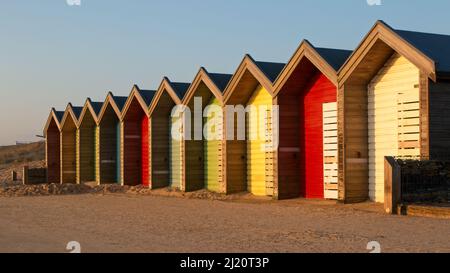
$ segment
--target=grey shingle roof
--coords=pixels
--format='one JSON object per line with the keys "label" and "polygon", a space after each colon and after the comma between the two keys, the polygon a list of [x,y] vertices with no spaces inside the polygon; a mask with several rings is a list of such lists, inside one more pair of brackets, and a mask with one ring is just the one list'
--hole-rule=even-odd
{"label": "grey shingle roof", "polygon": [[255,61],[255,63],[259,68],[267,77],[271,82],[274,82],[278,76],[285,66],[286,65],[285,63],[281,63],[265,62]]}
{"label": "grey shingle roof", "polygon": [[139,90],[139,92],[141,96],[144,100],[147,106],[151,106],[150,105],[153,99],[156,94],[157,91],[153,90]]}
{"label": "grey shingle roof", "polygon": [[125,106],[126,102],[128,98],[129,97],[119,96],[113,96],[113,98],[116,104],[120,111],[122,111],[124,106]]}
{"label": "grey shingle roof", "polygon": [[72,107],[72,109],[77,119],[79,119],[82,111],[83,109],[83,107],[78,107],[77,105],[76,107]]}
{"label": "grey shingle roof", "polygon": [[98,116],[100,112],[103,105],[103,103],[101,102],[91,102],[92,107],[94,110],[94,111],[96,114]]}
{"label": "grey shingle roof", "polygon": [[183,99],[188,90],[190,86],[190,83],[175,82],[171,82],[171,86],[172,86],[175,92],[179,98],[179,99]]}
{"label": "grey shingle roof", "polygon": [[208,74],[211,79],[216,85],[220,90],[222,93],[226,87],[231,79],[233,75],[229,74],[213,73],[208,73]]}
{"label": "grey shingle roof", "polygon": [[55,114],[58,120],[58,122],[61,122],[65,112],[63,111],[55,111]]}
{"label": "grey shingle roof", "polygon": [[315,49],[322,58],[336,70],[334,71],[338,71],[350,56],[353,52],[350,50],[334,49],[328,48],[315,48]]}
{"label": "grey shingle roof", "polygon": [[419,50],[431,59],[436,62],[436,68],[437,72],[450,73],[450,35],[446,35],[427,33],[399,30],[394,29],[395,32],[401,37]]}

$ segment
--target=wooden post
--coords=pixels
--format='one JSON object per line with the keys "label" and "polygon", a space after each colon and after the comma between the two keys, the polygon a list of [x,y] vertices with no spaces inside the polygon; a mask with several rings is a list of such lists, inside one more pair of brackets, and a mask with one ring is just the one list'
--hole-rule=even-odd
{"label": "wooden post", "polygon": [[15,171],[11,171],[11,179],[13,182],[17,181],[17,172]]}
{"label": "wooden post", "polygon": [[386,213],[391,214],[398,214],[398,205],[401,201],[401,169],[399,165],[396,160],[392,157],[385,157],[385,201],[384,206]]}
{"label": "wooden post", "polygon": [[23,177],[22,175],[23,184],[26,185],[28,184],[28,174],[29,168],[28,166],[24,166],[23,169]]}

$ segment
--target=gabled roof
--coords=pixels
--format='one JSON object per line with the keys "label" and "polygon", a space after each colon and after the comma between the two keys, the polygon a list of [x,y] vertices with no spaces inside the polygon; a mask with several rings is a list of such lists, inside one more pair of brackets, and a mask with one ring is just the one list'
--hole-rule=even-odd
{"label": "gabled roof", "polygon": [[359,64],[375,45],[377,41],[381,41],[407,59],[421,70],[427,74],[430,79],[436,81],[438,77],[450,77],[450,36],[436,34],[415,32],[402,30],[395,30],[383,21],[377,21],[370,31],[340,70],[339,73],[339,79],[340,85],[345,83],[352,73],[358,66]]}
{"label": "gabled roof", "polygon": [[244,78],[247,72],[250,72],[251,74],[259,83],[262,86],[273,96],[273,81],[277,78],[279,74],[285,66],[285,64],[279,63],[275,63],[255,61],[251,56],[247,54],[243,59],[241,63],[238,67],[235,73],[232,77],[224,91],[224,103],[226,104],[239,85],[239,84]]}
{"label": "gabled roof", "polygon": [[171,82],[169,81],[170,84],[177,95],[180,99],[183,99],[189,88],[190,84],[191,83],[175,82]]}
{"label": "gabled roof", "polygon": [[213,95],[221,102],[223,101],[223,93],[224,89],[230,80],[232,75],[228,74],[210,73],[202,66],[197,74],[189,88],[182,102],[184,105],[188,105],[190,101],[194,96],[199,87],[202,82],[206,85]]}
{"label": "gabled roof", "polygon": [[64,112],[62,111],[56,111],[55,108],[52,108],[49,114],[48,118],[44,127],[44,136],[46,136],[46,134],[49,128],[52,121],[53,120],[54,120],[57,126],[58,130],[61,130],[61,125],[60,123],[64,115]]}
{"label": "gabled roof", "polygon": [[[264,62],[258,61],[254,61],[255,63],[259,68],[267,77],[271,82],[274,82],[278,76],[285,66],[287,64],[283,63]],[[249,56],[250,58],[252,57],[250,56]]]}
{"label": "gabled roof", "polygon": [[189,88],[190,84],[188,83],[176,82],[172,82],[166,77],[164,77],[158,89],[157,90],[149,109],[149,115],[151,116],[157,105],[161,97],[164,92],[167,92],[172,99],[175,104],[178,105],[182,104],[182,100],[186,94]]}
{"label": "gabled roof", "polygon": [[74,107],[70,102],[67,106],[60,125],[61,130],[63,129],[66,122],[68,118],[71,118],[73,121],[75,126],[77,126],[80,115],[83,109],[83,107],[76,106]]}
{"label": "gabled roof", "polygon": [[142,108],[146,115],[148,115],[148,111],[151,103],[154,97],[155,97],[156,91],[148,90],[142,90],[137,86],[139,85],[134,85],[123,108],[121,118],[122,119],[125,117],[134,99],[137,99],[138,102]]}
{"label": "gabled roof", "polygon": [[114,96],[112,92],[108,92],[108,93],[98,116],[98,123],[100,123],[103,118],[104,115],[108,106],[111,106],[119,119],[121,118],[122,114],[122,110],[128,98],[123,96]]}
{"label": "gabled roof", "polygon": [[89,110],[89,112],[93,118],[96,124],[98,123],[98,114],[100,113],[103,103],[99,102],[92,102],[90,98],[87,98],[79,118],[77,126],[80,127],[84,119],[84,118],[88,112]]}
{"label": "gabled roof", "polygon": [[[276,80],[274,84],[274,94],[277,95],[287,82],[288,80],[293,74],[305,58],[309,60],[309,62],[337,86],[338,84],[338,77],[337,72],[347,59],[351,55],[352,51],[348,50],[325,48],[316,48],[307,40],[303,40],[298,48]],[[309,73],[302,71],[298,77],[310,77]]]}

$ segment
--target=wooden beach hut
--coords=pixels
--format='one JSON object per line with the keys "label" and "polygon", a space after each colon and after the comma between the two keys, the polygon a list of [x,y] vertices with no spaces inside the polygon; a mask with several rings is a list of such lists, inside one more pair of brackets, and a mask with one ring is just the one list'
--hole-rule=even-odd
{"label": "wooden beach hut", "polygon": [[53,107],[51,110],[44,129],[45,143],[45,153],[47,173],[47,183],[52,183],[59,184],[61,180],[61,172],[60,149],[60,128],[61,130],[60,123],[64,115],[64,111],[56,111]]}
{"label": "wooden beach hut", "polygon": [[[224,94],[224,103],[227,107],[234,106],[237,111],[240,106],[246,108],[247,112],[244,124],[239,123],[242,119],[242,115],[230,113],[230,109],[225,111],[224,120],[225,124],[234,124],[231,128],[225,127],[225,135],[228,140],[224,142],[225,148],[225,166],[224,171],[227,193],[232,193],[246,191],[258,196],[272,196],[276,199],[278,195],[274,185],[274,171],[273,167],[274,161],[273,143],[274,137],[272,127],[273,83],[285,65],[281,63],[258,62],[246,55],[227,87]],[[234,116],[234,122],[227,120]]]}
{"label": "wooden beach hut", "polygon": [[338,199],[338,163],[337,118],[337,93],[338,79],[337,72],[350,55],[352,51],[323,48],[315,48],[312,44],[305,40],[301,44],[280,75],[274,85],[274,92],[276,103],[280,107],[279,125],[279,145],[276,164],[278,173],[276,180],[279,198],[291,198],[296,197]]}
{"label": "wooden beach hut", "polygon": [[[205,188],[214,192],[225,192],[225,186],[223,182],[223,146],[223,92],[232,76],[228,74],[209,73],[205,68],[201,68],[190,87],[183,101],[183,105],[187,106],[190,110],[191,122],[190,138],[183,141],[184,158],[182,161],[184,164],[185,174],[183,177],[183,188],[187,191],[192,191]],[[196,98],[201,105],[195,105]],[[197,122],[193,121],[197,118]]]}
{"label": "wooden beach hut", "polygon": [[102,102],[92,102],[90,98],[88,98],[85,103],[78,122],[77,127],[78,127],[77,132],[77,183],[90,182],[97,181],[97,158],[99,139],[99,132],[97,124],[98,122],[98,116],[103,104]]}
{"label": "wooden beach hut", "polygon": [[61,146],[60,150],[61,170],[60,174],[61,176],[61,183],[77,183],[76,178],[76,172],[77,168],[76,166],[77,128],[78,120],[83,109],[83,107],[74,107],[70,102],[66,108],[63,118],[61,122],[60,146]]}
{"label": "wooden beach hut", "polygon": [[338,112],[339,126],[339,199],[347,203],[364,201],[368,199],[378,202],[384,202],[384,156],[393,156],[404,158],[432,158],[448,157],[450,149],[450,117],[447,113],[448,105],[450,101],[450,36],[393,29],[384,22],[378,21],[339,72]]}
{"label": "wooden beach hut", "polygon": [[98,134],[99,142],[97,154],[97,169],[96,173],[98,173],[97,180],[97,184],[111,184],[120,183],[120,149],[121,145],[120,128],[120,120],[122,111],[128,97],[122,96],[116,96],[109,92],[98,116]]}
{"label": "wooden beach hut", "polygon": [[175,188],[182,189],[182,168],[183,164],[182,159],[182,146],[181,140],[172,138],[172,123],[179,122],[182,117],[176,117],[172,118],[172,113],[174,106],[182,104],[182,99],[185,95],[190,85],[189,83],[171,82],[166,76],[162,81],[158,89],[149,111],[150,119],[150,128],[151,134],[150,149],[151,153],[150,160],[150,188],[160,188],[169,186]]}
{"label": "wooden beach hut", "polygon": [[157,91],[151,90],[142,90],[135,84],[122,111],[121,126],[121,157],[121,176],[121,181],[123,185],[129,185],[133,186],[140,185],[149,186],[149,143],[150,139],[149,116],[149,106]]}

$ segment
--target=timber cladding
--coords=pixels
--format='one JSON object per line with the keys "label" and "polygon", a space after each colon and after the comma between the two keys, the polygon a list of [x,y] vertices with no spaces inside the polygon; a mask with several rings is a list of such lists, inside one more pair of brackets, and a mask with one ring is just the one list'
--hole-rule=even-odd
{"label": "timber cladding", "polygon": [[52,183],[59,184],[61,180],[61,176],[60,172],[61,170],[60,163],[61,165],[60,158],[61,153],[60,150],[61,147],[60,142],[60,122],[64,112],[57,111],[54,109],[52,109],[48,119],[44,130],[45,142],[45,148],[47,175],[47,182]]}
{"label": "timber cladding", "polygon": [[82,110],[82,107],[73,107],[70,103],[66,109],[63,119],[61,123],[60,148],[61,174],[61,183],[77,183],[76,174],[77,168],[76,164],[77,150],[77,129],[78,117]]}
{"label": "timber cladding", "polygon": [[398,32],[381,22],[378,22],[339,72],[338,112],[339,164],[339,199],[348,203],[364,201],[368,199],[379,202],[384,202],[384,156],[394,156],[402,158],[429,158],[431,140],[429,132],[428,99],[434,97],[429,92],[428,79],[436,80],[436,73],[434,69],[434,62],[399,36]]}
{"label": "timber cladding", "polygon": [[183,159],[184,155],[183,143],[179,140],[172,138],[172,129],[174,122],[178,124],[177,128],[182,130],[182,123],[181,116],[172,118],[172,112],[174,107],[182,104],[182,99],[186,93],[190,85],[189,83],[185,83],[171,82],[168,78],[164,78],[159,87],[149,107],[149,126],[150,135],[149,148],[150,152],[149,161],[149,188],[170,187],[183,190],[184,163]]}
{"label": "timber cladding", "polygon": [[[224,117],[224,124],[232,123],[226,119],[234,117],[234,128],[224,128],[224,133],[227,137],[223,144],[224,154],[224,174],[227,193],[248,191],[256,195],[278,197],[275,175],[276,171],[275,157],[272,146],[273,142],[272,119],[273,91],[273,81],[281,71],[285,64],[256,62],[248,54],[243,60],[224,91],[224,104],[231,106],[242,105],[248,109],[245,119],[245,124],[238,124],[238,118],[242,118],[235,112],[225,112]],[[241,130],[245,131],[245,140],[238,139],[238,134]],[[259,111],[265,109],[264,113]]]}
{"label": "timber cladding", "polygon": [[120,128],[121,128],[120,124],[121,112],[128,98],[126,97],[114,96],[111,92],[107,96],[98,116],[98,141],[99,143],[97,149],[97,166],[98,170],[96,171],[98,175],[97,180],[97,184],[107,184],[120,183],[120,149],[121,145]]}
{"label": "timber cladding", "polygon": [[[190,115],[191,125],[189,139],[183,139],[185,170],[184,180],[182,181],[183,187],[186,191],[193,191],[205,188],[214,192],[225,192],[225,187],[223,179],[223,100],[222,91],[231,78],[231,75],[210,73],[205,69],[201,68],[187,92],[183,101],[183,105],[187,106],[190,110]],[[208,128],[207,129],[204,136],[204,128]]]}
{"label": "timber cladding", "polygon": [[89,98],[86,102],[80,117],[77,132],[77,171],[77,183],[90,182],[97,181],[96,169],[98,157],[97,156],[98,149],[97,148],[98,141],[97,114],[92,107],[90,99]]}
{"label": "timber cladding", "polygon": [[[279,199],[299,197],[337,199],[343,202],[383,201],[384,157],[437,159],[450,157],[450,119],[446,114],[450,98],[450,60],[445,49],[450,47],[450,36],[396,30],[381,22],[377,22],[353,53],[343,50],[316,48],[307,41],[303,41],[288,64],[257,62],[247,54],[233,75],[212,74],[201,68],[192,84],[172,82],[165,77],[157,91],[141,90],[135,85],[129,97],[115,97],[110,93],[98,112],[89,100],[82,110],[69,104],[63,116],[52,110],[45,128],[48,182],[77,183],[95,180],[99,183],[119,183],[129,185],[143,185],[151,188],[172,187],[187,191],[203,189],[228,194],[247,191],[254,194]],[[199,117],[207,125],[215,114],[205,110],[218,105],[223,114],[215,129],[223,132],[222,138],[212,141],[196,139],[193,133],[199,125],[191,122],[189,127],[184,126],[187,116],[171,117],[174,106],[187,105],[193,111],[195,98],[200,98],[206,117]],[[226,113],[226,106],[246,106],[245,123],[238,123],[239,113]],[[180,125],[180,133],[191,131],[193,139],[172,139],[173,125]],[[271,110],[279,108],[279,132],[273,127],[276,117]],[[246,140],[238,140],[238,133],[242,131]],[[262,105],[266,110],[262,115],[257,111]],[[225,125],[233,117],[234,121],[228,129]],[[279,137],[279,148],[275,147],[275,137]],[[191,120],[197,116],[191,111]]]}
{"label": "timber cladding", "polygon": [[275,104],[280,107],[279,120],[279,145],[276,163],[278,167],[277,182],[278,193],[280,199],[297,197],[337,199],[337,144],[336,110],[337,92],[337,71],[350,55],[352,51],[334,49],[316,48],[305,39],[301,44],[294,55],[283,70],[274,85],[274,92],[276,97]]}

